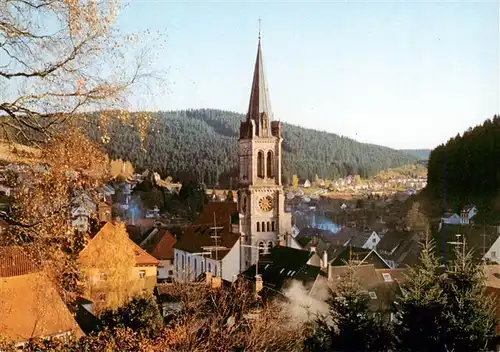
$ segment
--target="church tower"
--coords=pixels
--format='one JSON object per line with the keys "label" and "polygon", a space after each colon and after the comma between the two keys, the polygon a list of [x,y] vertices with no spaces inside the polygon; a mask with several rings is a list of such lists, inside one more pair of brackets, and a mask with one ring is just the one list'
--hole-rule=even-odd
{"label": "church tower", "polygon": [[[274,121],[270,103],[269,94],[263,64],[260,34],[248,109],[245,121],[240,122],[239,153],[239,181],[238,204],[244,237],[242,239],[243,244],[262,248],[275,246],[285,234],[289,234],[291,230],[291,216],[283,210],[285,197],[281,181],[282,149],[282,139],[279,121]],[[260,249],[242,247],[241,265],[243,269],[255,263]]]}

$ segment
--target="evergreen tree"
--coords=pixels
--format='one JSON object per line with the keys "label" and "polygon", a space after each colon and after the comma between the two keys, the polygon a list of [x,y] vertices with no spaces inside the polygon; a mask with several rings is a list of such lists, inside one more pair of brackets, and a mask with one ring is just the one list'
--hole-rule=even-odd
{"label": "evergreen tree", "polygon": [[483,290],[485,278],[482,265],[473,261],[472,251],[466,252],[456,246],[455,253],[455,259],[448,269],[445,280],[443,280],[443,290],[447,299],[444,312],[444,318],[446,326],[446,336],[445,343],[448,350],[457,352],[478,351],[486,351],[488,343],[495,335],[496,321],[494,313],[493,301],[484,295]]}
{"label": "evergreen tree", "polygon": [[339,284],[338,288],[329,301],[330,309],[330,316],[327,318],[320,318],[317,322],[317,327],[314,331],[314,335],[309,339],[305,343],[306,350],[315,351],[328,351],[349,352],[372,351],[386,351],[392,347],[392,335],[388,327],[375,317],[369,308],[369,297],[363,293],[355,276],[356,266],[349,266],[348,271]]}
{"label": "evergreen tree", "polygon": [[399,313],[399,323],[395,325],[395,330],[398,341],[398,350],[411,352],[438,351],[443,351],[442,343],[443,327],[440,317],[445,305],[445,300],[443,291],[439,283],[440,279],[438,271],[439,267],[439,258],[435,255],[433,241],[426,243],[421,252],[421,263],[416,267],[412,267],[408,268],[408,284],[404,286],[405,295],[398,301]]}
{"label": "evergreen tree", "polygon": [[420,267],[409,268],[408,283],[405,287],[405,294],[398,303],[400,310],[399,315],[400,321],[395,330],[398,342],[398,350],[411,352],[436,351],[452,351],[456,352],[485,351],[488,343],[494,335],[496,323],[492,308],[492,300],[484,296],[483,289],[484,279],[482,265],[474,262],[471,252],[466,253],[463,248],[456,248],[456,259],[440,274],[439,260],[434,253],[434,247],[431,241],[422,250]]}

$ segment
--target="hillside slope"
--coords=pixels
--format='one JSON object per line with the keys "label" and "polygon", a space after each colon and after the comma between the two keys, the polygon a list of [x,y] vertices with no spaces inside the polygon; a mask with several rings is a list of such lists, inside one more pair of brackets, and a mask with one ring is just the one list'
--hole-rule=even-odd
{"label": "hillside slope", "polygon": [[[123,158],[131,161],[138,169],[153,168],[161,173],[185,180],[192,179],[203,181],[209,186],[217,183],[226,184],[231,176],[237,176],[237,142],[240,121],[244,119],[244,115],[228,111],[201,109],[197,110],[159,112],[151,113],[151,120],[144,146],[146,151],[141,151],[139,137],[134,128],[116,119],[109,122],[108,129],[110,141],[103,146],[112,158]],[[330,178],[358,173],[363,177],[374,175],[381,170],[414,162],[418,159],[403,152],[384,147],[359,143],[351,139],[334,134],[307,129],[283,123],[284,152],[283,173],[285,181],[290,180],[292,174],[296,174],[302,179],[313,178],[315,174],[323,178]],[[97,124],[98,115],[93,115],[96,123],[86,124],[87,131],[92,140],[101,141],[102,133]]]}
{"label": "hillside slope", "polygon": [[420,160],[428,160],[431,150],[429,149],[403,149],[401,151],[411,155],[415,157]]}

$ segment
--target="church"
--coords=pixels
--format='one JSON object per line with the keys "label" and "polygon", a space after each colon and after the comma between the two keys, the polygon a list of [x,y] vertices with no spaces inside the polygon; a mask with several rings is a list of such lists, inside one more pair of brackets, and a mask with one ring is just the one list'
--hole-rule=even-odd
{"label": "church", "polygon": [[192,281],[205,274],[220,278],[227,281],[234,281],[237,275],[256,263],[259,253],[279,244],[284,245],[287,237],[291,232],[291,214],[285,212],[285,195],[282,184],[282,139],[280,122],[273,119],[267,83],[263,65],[260,33],[247,115],[245,120],[241,121],[238,145],[239,167],[239,186],[236,201],[210,202],[196,221],[188,227],[174,247],[174,264],[177,281]]}

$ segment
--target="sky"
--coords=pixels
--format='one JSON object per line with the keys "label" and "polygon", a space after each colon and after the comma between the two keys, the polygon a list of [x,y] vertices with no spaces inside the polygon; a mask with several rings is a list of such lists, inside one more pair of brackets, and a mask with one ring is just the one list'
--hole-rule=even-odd
{"label": "sky", "polygon": [[133,0],[120,11],[118,27],[127,32],[150,30],[165,34],[165,45],[161,47],[155,69],[166,71],[165,93],[155,96],[150,91],[136,95],[132,104],[136,109],[169,110],[192,108],[214,108],[246,113],[257,48],[259,20],[261,18],[263,57],[275,120],[350,137],[359,141],[397,148],[432,148],[500,112],[500,47],[499,1],[358,1],[311,1],[237,2],[143,1]]}

